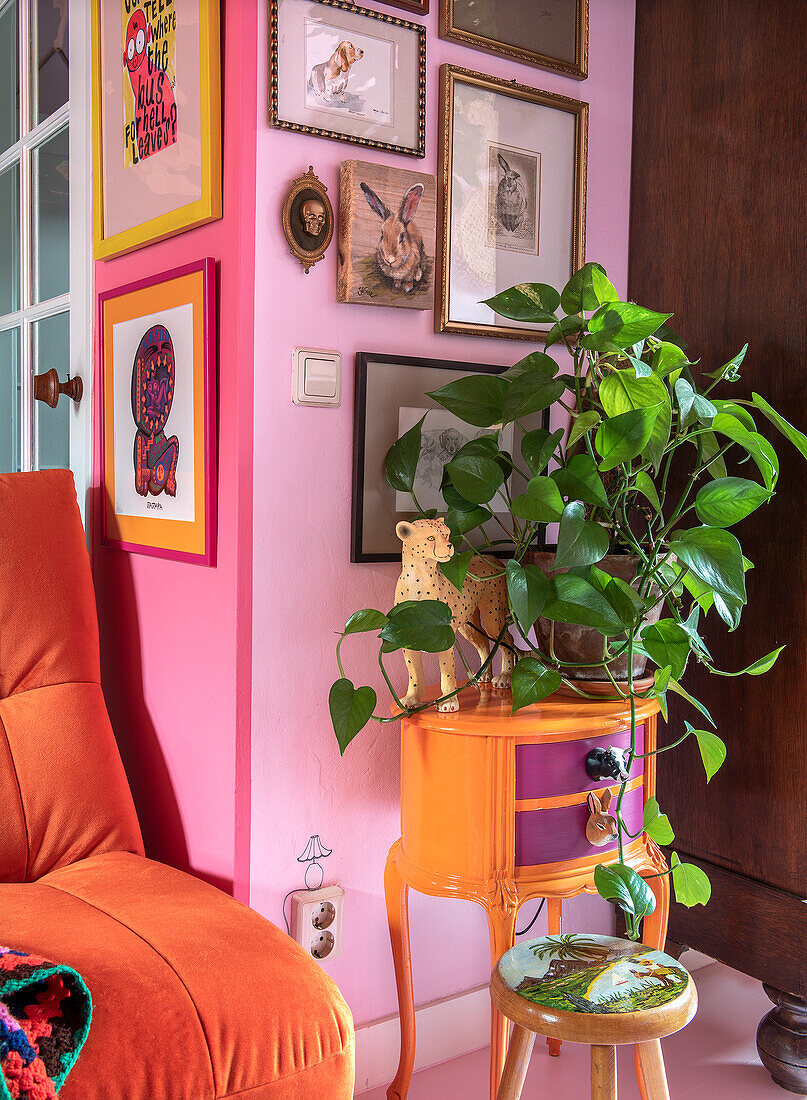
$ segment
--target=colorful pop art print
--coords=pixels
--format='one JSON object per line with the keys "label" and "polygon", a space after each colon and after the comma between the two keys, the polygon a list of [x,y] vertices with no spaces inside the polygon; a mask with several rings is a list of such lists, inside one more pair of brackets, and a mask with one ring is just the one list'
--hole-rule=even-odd
{"label": "colorful pop art print", "polygon": [[215,409],[215,262],[210,258],[99,295],[99,354],[102,390],[102,542],[121,549],[208,565],[215,564],[216,512]]}
{"label": "colorful pop art print", "polygon": [[173,0],[121,0],[124,31],[124,65],[129,78],[129,85],[124,81],[124,159],[127,169],[177,142],[176,56],[176,8]]}
{"label": "colorful pop art print", "polygon": [[221,217],[221,117],[219,0],[93,0],[93,88],[95,256],[101,259],[119,255]]}

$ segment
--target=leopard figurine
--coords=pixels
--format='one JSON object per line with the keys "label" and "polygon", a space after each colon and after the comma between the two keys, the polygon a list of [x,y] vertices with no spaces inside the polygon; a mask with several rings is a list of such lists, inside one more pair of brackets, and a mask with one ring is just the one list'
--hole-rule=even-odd
{"label": "leopard figurine", "polygon": [[[502,671],[494,677],[490,666],[479,681],[501,689],[509,688],[514,664],[513,646],[509,630],[503,631],[509,612],[506,584],[501,564],[494,556],[474,555],[460,593],[439,568],[439,563],[449,561],[454,553],[449,530],[443,518],[425,519],[397,523],[396,532],[402,543],[402,571],[396,586],[395,605],[410,600],[439,600],[451,607],[453,629],[473,644],[483,664],[492,650],[489,638],[502,638]],[[402,701],[408,708],[422,703],[424,686],[422,655],[419,651],[403,650],[409,674],[408,692]],[[457,686],[454,647],[439,654],[442,696],[455,691]],[[438,710],[446,712],[458,711],[458,697],[453,696],[438,705]]]}

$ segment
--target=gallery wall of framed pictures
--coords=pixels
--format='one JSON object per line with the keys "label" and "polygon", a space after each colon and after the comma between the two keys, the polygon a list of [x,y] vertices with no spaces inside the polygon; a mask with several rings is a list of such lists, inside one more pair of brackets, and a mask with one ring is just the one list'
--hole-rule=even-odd
{"label": "gallery wall of framed pictures", "polygon": [[[588,73],[589,0],[547,0],[536,7],[532,0],[432,0],[438,36],[457,45],[456,58],[467,63],[441,65],[434,104],[426,102],[426,26],[388,11],[395,8],[426,16],[430,0],[396,0],[360,8],[343,0],[270,0],[269,125],[283,129],[424,159],[427,127],[437,135],[436,163],[414,170],[366,157],[341,161],[336,224],[336,300],[347,308],[365,305],[414,311],[434,309],[434,333],[541,343],[549,326],[520,323],[496,315],[483,301],[520,282],[543,282],[562,287],[585,260],[588,135],[588,104],[576,95]],[[360,562],[399,560],[395,522],[417,514],[385,481],[382,461],[389,446],[425,413],[418,498],[423,507],[442,509],[440,460],[462,443],[467,428],[423,395],[460,372],[498,372],[492,364],[378,353],[359,353],[356,363],[351,561]],[[513,63],[510,80],[484,72],[483,54]],[[540,87],[539,69],[554,73],[553,91]]]}

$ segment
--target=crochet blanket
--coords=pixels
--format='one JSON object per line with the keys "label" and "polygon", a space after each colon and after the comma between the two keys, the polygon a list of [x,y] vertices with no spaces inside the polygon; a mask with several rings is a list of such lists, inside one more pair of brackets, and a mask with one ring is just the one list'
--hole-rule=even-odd
{"label": "crochet blanket", "polygon": [[91,996],[82,978],[71,967],[56,965],[40,957],[0,946],[0,1100],[53,1100],[57,1095],[87,1038],[92,1012]]}

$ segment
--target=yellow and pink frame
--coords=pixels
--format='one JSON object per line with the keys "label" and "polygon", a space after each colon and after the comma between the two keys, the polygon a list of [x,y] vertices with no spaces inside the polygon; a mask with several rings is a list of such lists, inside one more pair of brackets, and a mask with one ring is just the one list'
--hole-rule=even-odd
{"label": "yellow and pink frame", "polygon": [[215,565],[217,514],[215,260],[208,258],[98,294],[98,356],[101,400],[101,542],[119,549],[209,566]]}
{"label": "yellow and pink frame", "polygon": [[219,0],[173,0],[170,6],[148,5],[148,17],[143,0],[92,0],[94,242],[96,259],[110,259],[222,217],[220,14]]}

